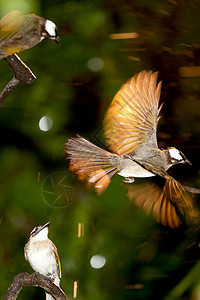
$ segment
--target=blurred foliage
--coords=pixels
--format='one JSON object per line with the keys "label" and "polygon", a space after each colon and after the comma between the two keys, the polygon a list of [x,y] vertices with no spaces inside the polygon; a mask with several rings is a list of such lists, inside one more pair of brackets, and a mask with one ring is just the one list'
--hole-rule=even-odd
{"label": "blurred foliage", "polygon": [[[23,248],[33,227],[51,221],[49,236],[57,246],[62,266],[62,275],[61,286],[69,299],[73,299],[73,282],[78,280],[78,299],[96,300],[103,299],[165,299],[199,299],[199,255],[199,225],[188,227],[184,225],[176,230],[169,230],[156,223],[151,215],[147,217],[144,212],[128,201],[126,188],[120,178],[114,178],[105,193],[99,197],[83,183],[78,182],[69,171],[63,157],[64,144],[68,138],[78,133],[102,145],[102,120],[105,112],[114,95],[122,84],[137,72],[146,69],[159,70],[159,76],[163,81],[162,99],[165,103],[163,110],[158,132],[160,146],[173,145],[183,151],[193,164],[192,168],[181,169],[178,174],[185,183],[200,187],[200,180],[198,176],[200,172],[200,128],[199,124],[200,112],[200,75],[198,67],[200,63],[200,13],[198,0],[182,1],[171,0],[167,1],[127,0],[123,1],[87,0],[81,1],[53,0],[11,0],[0,0],[1,16],[10,10],[18,9],[26,13],[34,13],[54,21],[58,25],[61,42],[60,48],[53,41],[45,40],[33,48],[23,52],[20,56],[36,75],[38,79],[30,86],[21,83],[9,96],[0,110],[0,172],[1,176],[0,185],[1,196],[0,207],[1,224],[0,229],[1,244],[0,249],[0,298],[4,295],[15,274],[23,271],[32,272],[31,267],[24,259]],[[20,294],[18,299],[45,299],[44,291],[34,288],[24,288]],[[0,90],[14,76],[5,61],[0,60]],[[102,254],[106,259],[106,265],[100,269],[93,269],[90,264],[90,258],[96,254]],[[45,132],[39,129],[39,120],[47,114],[53,121],[52,129]],[[111,39],[109,34],[135,32],[140,35],[135,39]],[[93,72],[89,67],[92,58],[100,58],[104,66]],[[196,66],[193,77],[184,74],[181,67],[188,68]],[[78,223],[84,224],[84,235],[78,238]],[[55,186],[51,185],[51,178]]]}

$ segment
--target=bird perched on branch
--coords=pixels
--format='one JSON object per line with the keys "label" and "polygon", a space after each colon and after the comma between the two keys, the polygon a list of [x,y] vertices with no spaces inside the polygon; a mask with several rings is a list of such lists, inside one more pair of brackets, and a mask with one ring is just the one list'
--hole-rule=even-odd
{"label": "bird perched on branch", "polygon": [[177,227],[182,223],[178,213],[184,214],[189,221],[199,215],[188,192],[200,193],[200,190],[186,187],[177,181],[167,172],[170,167],[177,164],[191,164],[181,151],[173,147],[162,149],[158,148],[156,133],[158,124],[160,111],[162,107],[159,103],[161,88],[161,82],[157,83],[157,72],[147,71],[143,71],[126,82],[117,93],[106,113],[104,120],[104,130],[106,141],[112,152],[109,152],[97,146],[80,136],[68,139],[65,148],[66,157],[69,161],[70,170],[76,173],[81,180],[86,179],[90,185],[94,185],[99,195],[106,189],[110,182],[112,177],[117,174],[123,177],[125,182],[129,183],[133,183],[135,177],[145,178],[157,175],[163,178],[163,186],[150,185],[145,189],[146,193],[140,190],[139,196],[134,191],[134,184],[128,184],[129,189],[128,196],[140,207],[145,208],[148,213],[152,210],[156,220],[166,226],[173,228]]}
{"label": "bird perched on branch", "polygon": [[[36,227],[30,232],[30,236],[28,241],[24,248],[24,252],[25,258],[30,264],[33,270],[49,278],[53,281],[55,285],[60,286],[61,270],[60,262],[56,246],[53,243],[48,237],[49,226],[50,222],[48,222],[41,226]],[[54,299],[51,295],[46,293],[46,300],[52,300]]]}
{"label": "bird perched on branch", "polygon": [[53,40],[57,43],[60,43],[59,39],[56,25],[51,21],[33,14],[24,15],[20,12],[15,10],[8,13],[0,19],[0,59],[4,58],[8,56],[22,51],[30,48],[34,46],[40,42],[45,38]]}

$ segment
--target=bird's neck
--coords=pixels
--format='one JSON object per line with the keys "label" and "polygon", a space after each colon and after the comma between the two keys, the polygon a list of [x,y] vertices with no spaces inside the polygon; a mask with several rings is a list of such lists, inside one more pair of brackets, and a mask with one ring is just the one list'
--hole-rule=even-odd
{"label": "bird's neck", "polygon": [[48,240],[48,233],[46,229],[45,231],[46,227],[45,229],[41,230],[38,234],[33,237],[32,238],[33,241],[44,241]]}
{"label": "bird's neck", "polygon": [[165,169],[166,171],[173,165],[171,161],[170,155],[169,154],[169,150],[167,149],[162,149],[162,153],[165,164]]}

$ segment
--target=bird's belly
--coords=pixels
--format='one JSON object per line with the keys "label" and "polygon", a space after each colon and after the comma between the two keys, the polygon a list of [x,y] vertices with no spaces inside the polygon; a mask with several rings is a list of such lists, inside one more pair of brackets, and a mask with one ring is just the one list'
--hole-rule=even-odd
{"label": "bird's belly", "polygon": [[121,170],[118,174],[119,175],[125,177],[142,177],[140,178],[147,177],[151,177],[156,175],[152,173],[139,165],[134,163],[132,166],[131,162],[129,166],[127,166]]}
{"label": "bird's belly", "polygon": [[28,258],[29,261],[32,267],[35,271],[48,277],[51,277],[51,275],[56,274],[57,270],[57,264],[54,255],[51,255],[51,254],[46,247],[41,247],[41,248],[34,251],[32,253]]}

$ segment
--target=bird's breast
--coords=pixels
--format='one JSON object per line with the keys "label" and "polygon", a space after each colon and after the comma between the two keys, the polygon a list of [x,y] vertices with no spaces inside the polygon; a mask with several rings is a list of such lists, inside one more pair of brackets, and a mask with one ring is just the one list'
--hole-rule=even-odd
{"label": "bird's breast", "polygon": [[142,167],[142,166],[138,164],[134,161],[130,159],[122,159],[124,160],[120,162],[120,169],[121,171],[117,174],[124,177],[142,177],[140,178],[146,177],[150,177],[155,176],[155,174]]}
{"label": "bird's breast", "polygon": [[26,255],[27,259],[32,267],[35,271],[48,277],[52,277],[50,276],[57,273],[57,263],[53,249],[50,241],[48,239],[47,241],[39,242],[30,242],[27,248],[26,249]]}

